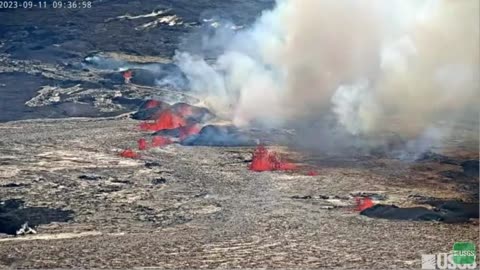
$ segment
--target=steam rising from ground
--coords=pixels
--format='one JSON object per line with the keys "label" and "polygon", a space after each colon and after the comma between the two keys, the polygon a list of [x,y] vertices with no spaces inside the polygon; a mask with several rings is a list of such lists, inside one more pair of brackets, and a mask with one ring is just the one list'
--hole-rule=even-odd
{"label": "steam rising from ground", "polygon": [[387,131],[392,131],[407,138],[423,137],[436,121],[452,121],[468,112],[477,120],[480,88],[479,19],[480,8],[478,0],[399,0],[389,1],[321,0],[283,1],[279,0],[273,10],[265,11],[252,26],[230,35],[225,35],[225,30],[216,38],[210,38],[222,51],[214,61],[207,61],[201,53],[176,52],[175,61],[189,79],[192,90],[203,95],[208,103],[218,112],[232,119],[236,125],[247,125],[253,122],[274,125],[303,122],[323,118],[325,114],[333,113],[338,124],[350,134],[368,137],[374,137]]}

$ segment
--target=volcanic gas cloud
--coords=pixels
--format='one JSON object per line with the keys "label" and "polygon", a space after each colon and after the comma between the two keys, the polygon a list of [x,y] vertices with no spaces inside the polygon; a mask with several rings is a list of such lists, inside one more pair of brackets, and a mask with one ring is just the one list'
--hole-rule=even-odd
{"label": "volcanic gas cloud", "polygon": [[[479,32],[479,0],[395,0],[389,1],[321,0],[278,0],[274,8],[264,12],[253,25],[230,35],[222,35],[215,39],[215,44],[202,43],[203,48],[218,47],[224,48],[214,63],[207,62],[201,53],[192,54],[186,51],[177,51],[175,61],[190,81],[191,90],[204,97],[206,101],[219,114],[230,117],[236,125],[248,125],[254,122],[270,126],[279,126],[292,123],[313,129],[309,123],[330,114],[336,124],[328,129],[339,129],[351,135],[374,138],[390,130],[408,139],[414,139],[422,136],[431,139],[437,138],[439,133],[448,133],[448,128],[432,129],[440,119],[447,127],[458,119],[475,118],[474,125],[478,125],[478,110],[480,75]],[[318,138],[309,143],[318,144]]]}

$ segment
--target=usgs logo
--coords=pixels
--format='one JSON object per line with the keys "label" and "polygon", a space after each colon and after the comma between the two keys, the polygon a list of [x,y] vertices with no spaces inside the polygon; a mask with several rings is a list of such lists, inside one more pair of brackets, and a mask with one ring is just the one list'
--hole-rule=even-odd
{"label": "usgs logo", "polygon": [[456,263],[454,258],[455,258],[453,253],[440,253],[438,254],[426,254],[422,255],[422,269],[432,270],[441,269],[475,269],[477,265],[475,261],[472,263],[467,264],[463,263],[459,264]]}
{"label": "usgs logo", "polygon": [[475,269],[477,265],[476,262],[476,248],[475,243],[471,242],[456,242],[453,246],[452,252],[448,253],[430,254],[422,255],[422,269]]}

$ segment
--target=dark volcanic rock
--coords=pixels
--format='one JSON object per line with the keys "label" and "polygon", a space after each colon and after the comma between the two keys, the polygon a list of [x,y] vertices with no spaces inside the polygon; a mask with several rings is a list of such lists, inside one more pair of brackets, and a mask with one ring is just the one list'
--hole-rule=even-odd
{"label": "dark volcanic rock", "polygon": [[352,193],[350,194],[354,197],[361,197],[365,198],[366,197],[371,199],[380,201],[385,200],[389,197],[385,194],[376,193],[370,192],[355,192],[357,193]]}
{"label": "dark volcanic rock", "polygon": [[4,201],[0,201],[0,233],[4,233],[14,235],[16,235],[17,230],[21,228],[24,223],[28,222],[29,226],[34,227],[43,224],[47,224],[53,222],[67,222],[73,218],[73,211],[49,208],[45,207],[24,207],[24,201],[17,199],[11,199]]}
{"label": "dark volcanic rock", "polygon": [[19,183],[21,184],[17,183],[8,183],[0,186],[1,187],[9,188],[22,187],[26,187],[30,186],[29,184]]}
{"label": "dark volcanic rock", "polygon": [[[81,53],[86,54],[92,50],[121,51],[141,55],[159,55],[166,56],[173,55],[183,38],[183,34],[192,30],[186,24],[200,24],[203,18],[206,11],[217,11],[213,14],[220,14],[237,25],[249,25],[263,9],[272,8],[274,1],[213,1],[209,0],[189,1],[184,0],[172,1],[145,1],[126,2],[107,0],[105,1],[92,1],[92,8],[80,9],[74,11],[60,12],[55,8],[37,9],[6,9],[0,10],[2,18],[0,22],[0,37],[9,41],[5,48],[0,48],[0,52],[8,51],[15,56],[24,58],[28,57],[43,60],[60,60],[74,53]],[[168,10],[170,15],[176,15],[184,21],[184,25],[167,26],[161,24],[153,28],[138,30],[143,24],[154,21],[159,18],[147,18],[136,20],[114,19],[118,16],[126,14],[139,15],[151,12],[155,9]],[[195,48],[202,47],[197,38],[187,44]],[[51,1],[47,1],[51,7]]]}
{"label": "dark volcanic rock", "polygon": [[422,207],[400,208],[394,205],[388,205],[378,204],[372,207],[365,209],[359,214],[374,218],[379,218],[397,220],[428,221],[441,221],[449,223],[466,222],[470,219],[479,217],[479,203],[468,203],[453,201],[431,201],[433,202],[426,202],[436,208],[432,210]]}
{"label": "dark volcanic rock", "polygon": [[452,158],[436,153],[430,151],[426,151],[428,152],[425,152],[418,157],[416,161],[428,161],[442,163],[447,164],[458,165],[460,162]]}
{"label": "dark volcanic rock", "polygon": [[179,128],[169,129],[165,129],[157,131],[153,133],[153,136],[160,136],[169,137],[173,137],[177,138],[180,137],[182,128],[180,126]]}
{"label": "dark volcanic rock", "polygon": [[112,102],[116,103],[128,108],[135,109],[145,103],[146,102],[142,99],[131,98],[119,97],[114,97],[113,99],[112,97]]}
{"label": "dark volcanic rock", "polygon": [[152,182],[152,184],[157,185],[165,184],[167,182],[165,178],[161,177],[163,178],[158,178],[154,179],[150,182]]}
{"label": "dark volcanic rock", "polygon": [[388,205],[378,204],[374,206],[364,210],[359,214],[373,218],[378,218],[398,220],[404,220],[427,221],[441,221],[445,219],[441,214],[423,207],[401,208],[394,205]]}
{"label": "dark volcanic rock", "polygon": [[156,84],[157,79],[158,75],[151,71],[146,69],[131,69],[133,73],[132,77],[131,82],[135,84],[149,86],[155,86]]}
{"label": "dark volcanic rock", "polygon": [[462,216],[468,218],[479,218],[479,211],[480,211],[478,202],[474,203],[470,203],[458,201],[450,201],[436,200],[431,201],[426,202],[433,206],[442,211],[446,211],[448,214]]}
{"label": "dark volcanic rock", "polygon": [[198,123],[205,122],[214,118],[215,116],[211,111],[206,108],[202,107],[195,106],[185,103],[177,103],[171,106],[172,110],[172,111],[179,115],[180,115],[186,119],[187,121],[194,122]]}
{"label": "dark volcanic rock", "polygon": [[155,108],[159,110],[163,110],[169,108],[170,106],[171,105],[167,103],[159,100],[153,99],[146,99],[148,100],[144,100],[140,105],[139,110],[145,110],[151,108]]}
{"label": "dark volcanic rock", "polygon": [[11,199],[4,201],[0,201],[0,213],[3,213],[8,211],[11,209],[16,209],[21,207],[24,205],[24,201],[23,201],[19,199]]}
{"label": "dark volcanic rock", "polygon": [[308,195],[300,196],[302,195],[295,195],[290,198],[298,200],[303,200],[312,199],[312,196]]}
{"label": "dark volcanic rock", "polygon": [[166,109],[170,108],[173,113],[182,117],[189,122],[196,123],[204,122],[212,119],[216,116],[206,108],[190,105],[186,103],[177,103],[171,106],[167,103],[162,101],[156,100],[146,100],[140,107],[138,111],[132,114],[132,118],[138,120],[153,120],[157,119],[162,112]]}
{"label": "dark volcanic rock", "polygon": [[459,171],[447,170],[449,171],[443,171],[439,173],[441,175],[447,178],[454,179],[463,179],[465,178],[465,174],[463,172]]}
{"label": "dark volcanic rock", "polygon": [[181,142],[182,145],[197,146],[228,146],[232,147],[237,146],[251,146],[256,145],[255,141],[235,127],[231,126],[220,126],[208,125],[203,127],[199,133],[199,134],[190,136]]}
{"label": "dark volcanic rock", "polygon": [[25,103],[36,95],[43,86],[52,85],[67,85],[79,82],[69,81],[56,81],[50,78],[47,78],[39,74],[35,75],[21,72],[0,72],[0,107],[1,109],[0,122],[29,119],[44,118],[84,117],[110,116],[113,113],[105,113],[101,111],[93,105],[95,99],[87,96],[83,97],[82,102],[56,102],[49,105],[38,107],[30,107]]}
{"label": "dark volcanic rock", "polygon": [[155,167],[159,167],[161,166],[160,163],[151,161],[149,161],[145,163],[145,167],[151,169]]}
{"label": "dark volcanic rock", "polygon": [[478,178],[479,176],[479,160],[469,160],[461,163],[461,165],[464,171],[465,175],[469,176],[470,177]]}
{"label": "dark volcanic rock", "polygon": [[123,70],[128,70],[132,72],[131,82],[138,85],[165,87],[174,90],[183,91],[188,89],[188,79],[177,65],[170,63],[156,63],[152,62],[148,63],[139,63],[117,59],[113,59],[101,54],[91,54],[82,60],[82,65],[86,68],[93,68],[112,72],[105,75],[105,79],[111,81],[116,84],[120,84],[125,83],[121,72]]}
{"label": "dark volcanic rock", "polygon": [[137,120],[154,120],[160,114],[163,109],[157,108],[149,108],[147,109],[139,110],[131,115],[131,118]]}
{"label": "dark volcanic rock", "polygon": [[173,64],[169,64],[155,63],[156,64],[139,65],[137,69],[132,69],[133,75],[131,82],[136,84],[149,86],[153,86],[166,87],[170,89],[175,90],[182,91],[188,88],[188,81],[185,75],[181,71],[179,67]]}
{"label": "dark volcanic rock", "polygon": [[80,174],[79,179],[86,180],[93,180],[93,181],[101,179],[102,177],[98,175],[92,174],[83,174],[85,175],[81,175]]}
{"label": "dark volcanic rock", "polygon": [[85,103],[70,102],[67,102],[63,103],[59,103],[52,106],[57,107],[64,117],[96,117],[100,116],[105,115],[100,112],[98,108],[91,104]]}
{"label": "dark volcanic rock", "polygon": [[161,112],[170,107],[171,106],[167,103],[162,101],[150,99],[145,101],[140,105],[140,106],[138,111],[132,114],[132,119],[141,120],[153,120],[157,119]]}
{"label": "dark volcanic rock", "polygon": [[0,73],[0,80],[3,84],[0,84],[0,95],[1,93],[0,104],[1,111],[0,118],[0,122],[25,119],[30,118],[38,118],[42,117],[42,114],[27,106],[25,104],[40,88],[43,85],[51,83],[51,80],[41,76],[37,76],[24,73],[13,72],[11,73]]}

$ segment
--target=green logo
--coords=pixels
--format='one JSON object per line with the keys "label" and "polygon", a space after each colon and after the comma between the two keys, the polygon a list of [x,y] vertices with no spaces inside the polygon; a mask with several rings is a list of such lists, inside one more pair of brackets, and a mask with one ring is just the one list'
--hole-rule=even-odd
{"label": "green logo", "polygon": [[453,247],[453,260],[455,264],[472,264],[475,262],[476,252],[476,248],[474,243],[472,242],[456,242]]}

